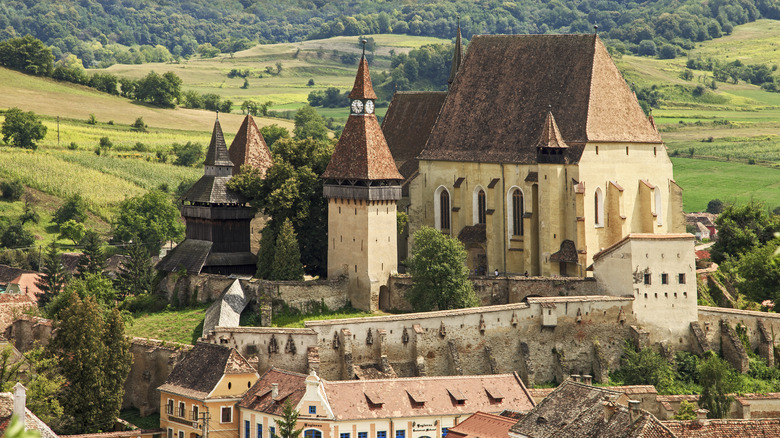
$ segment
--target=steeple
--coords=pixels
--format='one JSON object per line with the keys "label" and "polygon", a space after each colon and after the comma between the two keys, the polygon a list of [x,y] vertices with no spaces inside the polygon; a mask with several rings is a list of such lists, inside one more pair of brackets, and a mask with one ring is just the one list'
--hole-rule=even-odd
{"label": "steeple", "polygon": [[205,175],[214,176],[227,176],[232,174],[233,163],[230,158],[220,123],[217,116],[214,126],[211,139],[204,163],[205,167]]}
{"label": "steeple", "polygon": [[273,163],[273,161],[271,153],[261,133],[251,115],[247,115],[237,133],[228,151],[230,158],[234,165],[233,170],[233,175],[240,174],[240,166],[248,165],[259,169],[264,176]]}
{"label": "steeple", "polygon": [[551,110],[549,109],[545,120],[540,138],[536,145],[537,148],[568,148],[568,145],[564,141]]}
{"label": "steeple", "polygon": [[455,46],[452,60],[451,71],[448,81],[448,88],[452,84],[459,69],[462,61],[462,47],[461,36],[460,19],[458,15],[457,20],[457,30]]}
{"label": "steeple", "polygon": [[372,85],[367,61],[365,57],[365,39],[363,42],[363,54],[360,60],[355,82],[353,88],[348,97],[353,100],[357,99],[364,100],[369,99],[374,100],[378,99],[373,89]]}

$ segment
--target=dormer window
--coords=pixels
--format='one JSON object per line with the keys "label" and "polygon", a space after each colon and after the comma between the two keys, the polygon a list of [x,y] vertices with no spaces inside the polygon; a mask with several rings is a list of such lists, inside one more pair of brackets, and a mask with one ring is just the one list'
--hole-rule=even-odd
{"label": "dormer window", "polygon": [[489,388],[485,388],[485,390],[489,398],[491,403],[499,403],[503,401],[504,397],[503,393],[497,388],[493,387]]}
{"label": "dormer window", "polygon": [[422,393],[414,390],[407,390],[407,393],[410,399],[413,408],[419,408],[424,407],[425,403],[428,399]]}
{"label": "dormer window", "polygon": [[466,399],[465,395],[458,389],[452,388],[448,388],[447,390],[455,404],[458,405],[465,405]]}

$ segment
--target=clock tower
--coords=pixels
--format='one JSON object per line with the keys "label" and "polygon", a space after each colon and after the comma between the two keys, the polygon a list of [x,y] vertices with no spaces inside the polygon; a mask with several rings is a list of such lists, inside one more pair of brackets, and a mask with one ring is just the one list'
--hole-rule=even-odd
{"label": "clock tower", "polygon": [[380,309],[380,292],[386,290],[389,276],[397,270],[397,228],[396,203],[401,197],[401,175],[398,171],[374,112],[377,97],[372,87],[367,61],[364,53],[360,60],[355,82],[350,95],[350,114],[341,136],[326,170],[321,177],[324,181],[323,195],[328,199],[328,278],[334,279],[345,274],[349,279],[349,299],[356,308],[373,311]]}

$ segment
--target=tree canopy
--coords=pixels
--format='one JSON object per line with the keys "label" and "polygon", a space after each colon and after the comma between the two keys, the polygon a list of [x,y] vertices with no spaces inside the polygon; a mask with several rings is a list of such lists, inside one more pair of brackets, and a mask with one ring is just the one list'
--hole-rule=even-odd
{"label": "tree canopy", "polygon": [[33,112],[24,112],[18,108],[12,108],[5,112],[5,118],[2,127],[3,142],[18,147],[35,150],[37,149],[37,142],[43,139],[46,135],[47,129]]}
{"label": "tree canopy", "polygon": [[289,217],[284,222],[280,229],[276,240],[271,270],[269,280],[303,280],[303,267],[300,261],[300,251],[296,234]]}
{"label": "tree canopy", "polygon": [[768,212],[763,204],[752,202],[745,204],[736,204],[727,206],[719,216],[716,222],[719,237],[711,249],[711,257],[714,262],[720,263],[728,259],[738,258],[755,247],[764,245],[775,237],[775,233],[780,231],[780,218]]}
{"label": "tree canopy", "polygon": [[125,242],[135,241],[143,244],[151,252],[155,253],[159,251],[163,242],[169,240],[177,241],[183,237],[184,227],[181,221],[179,210],[168,195],[158,190],[154,190],[142,195],[127,199],[120,204],[118,213],[113,223],[114,237],[119,240]]}
{"label": "tree canopy", "polygon": [[477,306],[479,302],[468,276],[468,270],[465,264],[467,253],[461,242],[442,233],[432,228],[424,226],[414,233],[411,257],[405,262],[408,267],[413,279],[412,287],[408,291],[406,297],[416,311],[428,311],[434,309],[443,310]]}
{"label": "tree canopy", "polygon": [[61,225],[70,220],[82,223],[86,220],[87,216],[88,204],[80,194],[76,193],[67,198],[61,207],[56,210],[53,216],[52,221],[59,225]]}

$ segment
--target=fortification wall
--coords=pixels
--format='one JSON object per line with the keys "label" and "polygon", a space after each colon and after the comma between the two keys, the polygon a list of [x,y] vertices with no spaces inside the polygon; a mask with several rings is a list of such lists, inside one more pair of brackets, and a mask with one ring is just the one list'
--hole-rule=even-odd
{"label": "fortification wall", "polygon": [[750,341],[751,349],[757,352],[762,342],[762,337],[759,322],[764,325],[772,339],[780,335],[780,314],[724,308],[717,308],[713,307],[699,306],[698,311],[699,322],[710,345],[716,347],[720,344],[721,334],[721,328],[720,321],[722,320],[728,323],[732,327],[736,327],[738,323],[746,328],[746,332]]}
{"label": "fortification wall", "polygon": [[129,375],[125,383],[125,392],[121,409],[138,408],[142,417],[160,411],[160,398],[157,388],[163,384],[175,366],[193,346],[174,343],[165,343],[158,340],[137,338],[133,338],[130,348],[133,360]]}
{"label": "fortification wall", "polygon": [[5,328],[4,337],[12,342],[15,348],[21,352],[26,352],[33,348],[34,345],[37,341],[41,346],[46,346],[51,338],[53,329],[51,320],[37,317],[27,316],[23,316],[18,318]]}

